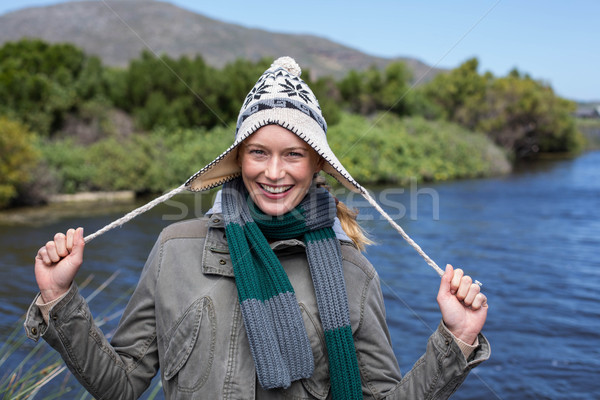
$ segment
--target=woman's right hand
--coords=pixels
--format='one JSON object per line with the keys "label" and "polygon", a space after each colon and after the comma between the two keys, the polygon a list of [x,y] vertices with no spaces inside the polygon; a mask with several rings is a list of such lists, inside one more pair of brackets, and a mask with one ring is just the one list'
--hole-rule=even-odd
{"label": "woman's right hand", "polygon": [[50,302],[58,298],[68,291],[76,274],[80,267],[83,261],[83,254],[85,244],[83,234],[83,228],[78,228],[77,230],[69,229],[66,234],[61,233],[57,233],[52,241],[47,242],[46,245],[40,248],[35,258],[35,277],[44,303]]}

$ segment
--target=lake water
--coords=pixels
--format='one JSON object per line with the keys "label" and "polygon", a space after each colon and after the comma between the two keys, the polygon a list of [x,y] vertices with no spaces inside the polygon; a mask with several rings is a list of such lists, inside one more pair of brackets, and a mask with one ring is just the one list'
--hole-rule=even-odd
{"label": "lake water", "polygon": [[[405,189],[383,188],[374,191],[375,197],[408,233],[440,266],[451,263],[462,268],[482,282],[490,307],[484,333],[492,345],[492,358],[473,371],[453,399],[598,399],[600,393],[600,152],[592,152],[572,160],[539,163],[506,177],[417,186]],[[378,244],[368,249],[367,256],[380,273],[394,348],[403,371],[409,370],[425,348],[427,338],[439,323],[436,299],[438,276],[395,231],[358,197],[350,197],[346,200],[361,211],[361,222]],[[91,242],[86,249],[86,261],[77,281],[91,280],[83,292],[88,295],[115,272],[119,275],[89,303],[97,319],[106,323],[102,329],[110,334],[127,293],[135,284],[143,263],[161,228],[175,220],[202,215],[211,200],[213,193],[200,196],[184,195]],[[84,226],[89,234],[120,216],[133,206],[128,205],[83,216],[35,217],[26,225],[0,226],[0,342],[6,342],[37,291],[33,276],[33,258],[38,248],[57,231],[73,226]],[[0,366],[0,379],[17,365],[33,347],[32,341],[27,341]],[[76,383],[66,380],[64,372],[48,386],[74,388],[62,398],[78,398],[82,395]]]}

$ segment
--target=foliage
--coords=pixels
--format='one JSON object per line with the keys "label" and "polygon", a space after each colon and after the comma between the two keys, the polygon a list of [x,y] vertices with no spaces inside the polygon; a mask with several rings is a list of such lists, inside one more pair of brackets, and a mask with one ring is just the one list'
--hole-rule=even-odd
{"label": "foliage", "polygon": [[[258,62],[253,62],[241,59],[238,59],[233,62],[225,65],[221,71],[213,71],[214,76],[208,78],[214,80],[214,89],[217,93],[218,98],[217,108],[212,111],[216,111],[220,114],[219,122],[213,126],[222,125],[228,122],[236,121],[242,104],[248,93],[254,85],[259,77],[270,65],[273,60],[264,59]],[[208,129],[212,126],[206,126]]]}
{"label": "foliage", "polygon": [[26,126],[18,122],[5,117],[0,116],[0,208],[5,207],[11,200],[17,196],[20,185],[30,180],[33,171],[38,162],[39,155],[34,146],[36,139],[35,135],[28,130]]}
{"label": "foliage", "polygon": [[412,75],[405,63],[399,61],[388,64],[383,71],[374,66],[362,72],[352,70],[341,80],[337,84],[338,102],[349,112],[365,116],[370,116],[378,112],[392,113],[399,116],[422,116],[429,119],[435,119],[445,117],[443,106],[432,100],[425,91],[416,89],[412,83]]}
{"label": "foliage", "polygon": [[385,70],[383,76],[382,87],[378,87],[374,93],[376,104],[378,110],[383,110],[392,112],[398,115],[409,115],[411,112],[407,99],[410,95],[409,86],[408,82],[412,79],[411,74],[403,62],[395,62],[388,65]]}
{"label": "foliage", "polygon": [[540,152],[555,152],[576,151],[580,149],[580,145],[574,119],[571,115],[575,110],[575,104],[556,96],[551,88],[543,83],[537,82],[527,76],[521,76],[517,71],[513,71],[509,76],[492,80],[487,92],[485,104],[476,127],[488,133],[503,147],[512,149],[518,158]]}
{"label": "foliage", "polygon": [[[406,183],[413,178],[432,181],[484,176],[507,172],[509,168],[505,155],[484,136],[471,133],[454,124],[428,121],[418,117],[401,119],[391,114],[371,119],[341,112],[341,122],[331,128],[328,135],[331,146],[348,170],[360,181],[366,183]],[[134,190],[138,192],[161,192],[180,185],[190,176],[225,150],[233,141],[234,127],[218,127],[209,130],[201,129],[174,129],[160,128],[147,135],[134,135],[126,139],[107,138],[87,147],[75,145],[71,140],[56,141],[45,146],[44,153],[49,165],[60,175],[63,193],[85,190]]]}
{"label": "foliage", "polygon": [[113,72],[111,78],[118,83],[118,88],[110,92],[113,103],[136,117],[139,128],[149,130],[159,127],[179,127],[184,128],[201,127],[210,128],[236,120],[241,103],[257,79],[267,66],[266,61],[255,63],[243,60],[238,60],[225,66],[221,71],[207,65],[200,55],[192,59],[184,56],[177,60],[165,55],[158,57],[145,50],[139,59],[133,60],[121,77]]}
{"label": "foliage", "polygon": [[134,135],[126,140],[120,140],[109,138],[98,142],[88,148],[88,161],[94,172],[91,181],[92,189],[108,191],[117,190],[132,190],[139,193],[146,192],[159,192],[167,188],[169,183],[165,177],[165,172],[168,168],[164,157],[165,151],[161,138],[154,135],[146,136]]}
{"label": "foliage", "polygon": [[380,115],[371,120],[355,115],[344,114],[340,123],[332,128],[328,136],[332,149],[349,172],[359,181],[365,183],[395,183],[406,184],[412,179],[432,181],[488,176],[508,172],[510,168],[505,154],[483,136],[472,133],[454,124],[439,121],[433,122],[417,117],[400,119],[392,114]]}
{"label": "foliage", "polygon": [[49,135],[60,127],[66,114],[77,107],[81,102],[100,95],[103,91],[100,59],[86,56],[81,50],[70,44],[59,44],[51,45],[39,40],[24,39],[18,42],[9,42],[0,48],[0,112],[26,123],[33,130],[42,135]]}
{"label": "foliage", "polygon": [[577,118],[576,121],[576,127],[578,131],[582,133],[584,140],[583,146],[588,150],[595,150],[600,149],[600,119]]}
{"label": "foliage", "polygon": [[45,143],[42,147],[43,156],[48,165],[49,172],[57,175],[59,182],[59,193],[73,193],[83,191],[98,191],[131,190],[141,193],[149,192],[156,193],[181,185],[184,180],[213,159],[233,142],[233,129],[217,127],[210,131],[202,129],[173,129],[161,128],[150,134],[138,134],[125,138],[108,137],[88,146],[77,145],[72,139],[57,140]]}
{"label": "foliage", "polygon": [[307,83],[312,90],[319,102],[323,116],[325,119],[329,127],[333,126],[339,122],[341,117],[341,93],[332,77],[322,77],[314,81],[307,81]]}
{"label": "foliage", "polygon": [[[41,136],[41,140],[17,134],[3,135],[2,146],[23,148],[22,152],[11,152],[11,157],[23,159],[17,162],[3,155],[0,164],[11,170],[0,177],[0,207],[19,193],[19,201],[36,203],[50,192],[72,193],[80,191],[129,189],[138,192],[158,192],[180,185],[182,180],[210,161],[231,143],[240,105],[257,78],[268,66],[271,60],[255,62],[239,59],[219,69],[207,65],[201,56],[173,58],[144,52],[125,69],[104,67],[98,58],[86,56],[82,51],[69,44],[49,44],[36,40],[23,40],[0,47],[0,114],[24,123]],[[470,132],[483,132],[513,159],[541,152],[574,152],[582,149],[584,141],[571,115],[574,104],[557,96],[549,85],[515,71],[502,78],[478,73],[478,59],[473,59],[417,88],[410,86],[411,76],[405,64],[393,61],[383,70],[373,67],[363,71],[352,71],[340,81],[325,76],[311,82],[309,70],[302,75],[316,94],[328,123],[332,148],[338,146],[348,168],[364,182],[404,182],[412,176],[431,181],[493,174],[507,169],[505,158],[483,135]],[[140,133],[131,135],[129,116],[133,116]],[[34,154],[42,154],[38,163]]]}
{"label": "foliage", "polygon": [[93,169],[87,161],[87,151],[85,147],[74,143],[72,139],[68,138],[64,140],[49,141],[41,142],[40,150],[44,159],[48,166],[48,173],[56,175],[58,182],[58,191],[61,193],[73,193],[81,191],[91,190],[91,180],[94,173]]}
{"label": "foliage", "polygon": [[475,116],[485,96],[487,81],[490,77],[489,75],[483,76],[479,75],[477,71],[479,63],[477,59],[473,58],[447,73],[438,75],[420,90],[438,106],[442,113],[443,119],[449,120],[471,128],[475,127]]}
{"label": "foliage", "polygon": [[159,192],[165,184],[161,179],[164,166],[162,162],[160,141],[155,140],[154,136],[141,136],[137,135],[127,139],[120,140],[113,138],[103,139],[90,146],[83,146],[75,144],[71,139],[59,140],[48,143],[44,146],[43,152],[51,170],[55,171],[59,179],[60,184],[59,191],[63,193],[74,193],[82,191],[105,190],[133,190],[139,192],[152,191]]}
{"label": "foliage", "polygon": [[165,146],[168,150],[166,154],[166,160],[169,172],[169,187],[180,186],[186,179],[213,160],[232,144],[234,139],[234,126],[225,127],[219,126],[207,131],[204,129],[179,129],[172,131],[165,137],[165,130],[158,130],[155,135],[165,138]]}
{"label": "foliage", "polygon": [[491,74],[479,75],[477,71],[478,65],[477,59],[470,59],[457,68],[446,74],[438,75],[422,89],[423,93],[442,110],[444,119],[458,123],[472,130],[484,132],[499,145],[512,153],[515,157],[520,158],[541,152],[578,152],[581,148],[581,137],[576,129],[573,116],[574,103],[556,96],[550,86],[514,70],[506,77],[496,78]]}

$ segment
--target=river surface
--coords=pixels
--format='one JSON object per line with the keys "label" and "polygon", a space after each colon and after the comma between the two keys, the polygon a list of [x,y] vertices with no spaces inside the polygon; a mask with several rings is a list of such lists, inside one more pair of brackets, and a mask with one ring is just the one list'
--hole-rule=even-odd
{"label": "river surface", "polygon": [[[591,152],[573,160],[541,162],[506,177],[397,188],[378,188],[372,192],[383,206],[418,244],[442,267],[448,262],[461,267],[482,283],[490,305],[484,333],[491,343],[492,357],[473,371],[453,399],[600,399],[600,152]],[[361,222],[378,244],[368,249],[367,256],[380,273],[394,349],[403,372],[408,371],[424,350],[427,339],[440,321],[436,300],[438,276],[403,239],[360,198],[338,194],[352,206],[359,208]],[[92,311],[106,333],[110,334],[129,291],[135,284],[147,255],[162,227],[174,221],[202,215],[211,201],[213,193],[200,196],[182,195],[123,226],[94,240],[86,248],[86,261],[78,279],[79,283],[91,282],[81,291],[87,296],[117,272],[116,278],[90,301]],[[7,342],[36,292],[33,274],[33,258],[38,248],[57,231],[73,226],[84,226],[88,235],[134,207],[127,205],[91,215],[32,217],[29,224],[0,226],[0,343]],[[0,360],[0,379],[33,350],[33,342],[27,341],[5,361]],[[61,398],[81,398],[80,388],[62,373],[43,391],[48,393],[58,387],[73,388]]]}

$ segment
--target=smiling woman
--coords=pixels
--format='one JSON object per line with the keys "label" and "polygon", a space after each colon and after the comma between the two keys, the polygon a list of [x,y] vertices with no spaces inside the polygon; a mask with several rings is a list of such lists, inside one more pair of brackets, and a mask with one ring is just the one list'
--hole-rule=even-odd
{"label": "smiling woman", "polygon": [[323,161],[313,149],[304,141],[283,127],[276,125],[268,125],[259,129],[243,143],[238,155],[243,181],[254,203],[265,213],[273,216],[282,215],[292,210],[308,192],[314,176],[321,168]]}
{"label": "smiling woman", "polygon": [[195,396],[244,399],[310,398],[357,399],[447,398],[459,387],[471,369],[490,357],[490,346],[481,332],[487,316],[487,298],[463,271],[448,265],[440,283],[437,299],[442,316],[439,327],[430,337],[425,354],[405,377],[401,376],[385,318],[385,309],[377,272],[360,251],[352,233],[345,231],[337,216],[341,204],[313,178],[320,169],[330,174],[347,188],[366,196],[366,192],[341,164],[326,142],[327,126],[316,98],[300,76],[300,68],[289,56],[276,60],[262,75],[240,109],[234,144],[181,186],[196,191],[223,185],[220,198],[205,217],[176,223],[163,230],[149,256],[138,284],[110,343],[99,330],[73,280],[83,261],[85,243],[82,228],[58,234],[37,251],[35,273],[40,292],[29,310],[25,326],[28,336],[36,340],[42,337],[59,352],[75,376],[93,396],[100,398],[139,398],[160,368],[163,388],[168,399]]}

